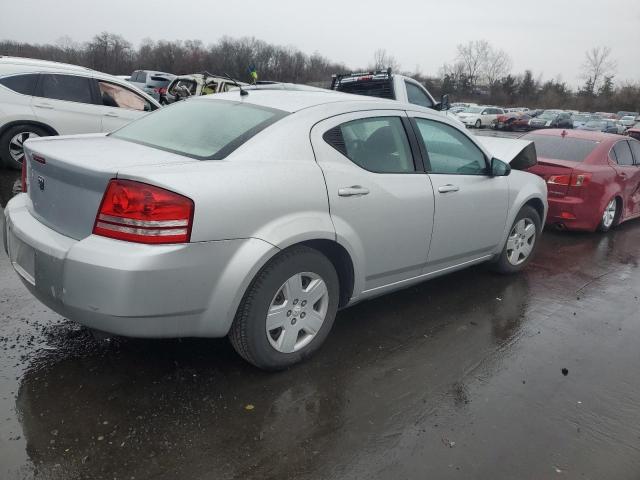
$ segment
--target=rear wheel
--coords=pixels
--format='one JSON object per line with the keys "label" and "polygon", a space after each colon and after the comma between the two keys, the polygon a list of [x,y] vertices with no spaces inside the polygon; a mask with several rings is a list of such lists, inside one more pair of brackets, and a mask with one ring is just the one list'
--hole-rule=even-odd
{"label": "rear wheel", "polygon": [[606,232],[616,225],[618,217],[618,202],[616,198],[612,198],[606,206],[602,215],[598,230],[602,232]]}
{"label": "rear wheel", "polygon": [[0,160],[3,166],[7,168],[20,169],[24,158],[24,143],[27,139],[50,135],[43,128],[31,125],[18,125],[8,129],[0,137]]}
{"label": "rear wheel", "polygon": [[256,277],[247,291],[238,310],[229,334],[232,345],[243,358],[257,367],[268,370],[281,370],[302,361],[319,348],[326,338],[333,324],[337,310],[339,294],[339,280],[333,265],[323,254],[311,248],[298,246],[281,253],[269,262]]}
{"label": "rear wheel", "polygon": [[536,210],[529,206],[524,206],[517,215],[511,228],[504,248],[494,265],[494,269],[500,273],[509,274],[518,272],[525,268],[532,257],[537,245],[537,241],[541,231],[541,220]]}

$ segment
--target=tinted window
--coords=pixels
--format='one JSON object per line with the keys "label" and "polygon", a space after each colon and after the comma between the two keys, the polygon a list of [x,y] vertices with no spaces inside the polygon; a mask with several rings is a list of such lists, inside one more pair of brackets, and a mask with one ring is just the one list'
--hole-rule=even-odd
{"label": "tinted window", "polygon": [[427,151],[430,165],[430,173],[441,174],[458,174],[475,175],[486,174],[487,168],[485,157],[481,150],[463,133],[448,125],[434,121],[422,119],[416,119],[419,132]]}
{"label": "tinted window", "polygon": [[635,159],[635,163],[636,165],[640,165],[640,143],[639,141],[635,141],[631,140],[633,141],[629,141],[629,145],[630,145]]}
{"label": "tinted window", "polygon": [[26,74],[22,75],[16,75],[0,79],[0,83],[6,87],[18,93],[26,95],[33,95],[37,80],[37,74]]}
{"label": "tinted window", "polygon": [[98,83],[102,104],[106,106],[131,109],[131,110],[144,111],[151,111],[151,105],[142,97],[125,88],[112,83],[99,81]]}
{"label": "tinted window", "polygon": [[153,76],[147,81],[147,85],[150,86],[159,88],[166,87],[168,86],[172,79],[166,77],[158,76]]}
{"label": "tinted window", "polygon": [[414,171],[413,160],[405,130],[400,119],[396,117],[378,117],[351,121],[343,124],[325,133],[324,138],[327,142],[356,164],[367,170],[379,173],[405,173]]}
{"label": "tinted window", "polygon": [[629,146],[626,141],[620,141],[614,145],[613,150],[615,153],[615,157],[618,164],[624,166],[633,165],[633,159],[631,151]]}
{"label": "tinted window", "polygon": [[160,109],[153,114],[144,117],[125,126],[112,134],[113,137],[200,159],[220,159],[225,157],[256,134],[285,116],[286,112],[269,108],[229,101],[213,101],[205,99],[178,103],[170,108]]}
{"label": "tinted window", "polygon": [[90,80],[88,78],[69,75],[45,74],[41,74],[39,90],[37,96],[53,99],[70,101],[84,103],[93,103],[91,92]]}
{"label": "tinted window", "polygon": [[599,142],[591,140],[567,137],[529,134],[521,138],[533,141],[535,144],[538,156],[549,159],[554,159],[581,162],[598,146]]}
{"label": "tinted window", "polygon": [[430,99],[422,89],[416,85],[410,82],[405,82],[409,103],[410,103],[426,107],[432,107],[433,103]]}

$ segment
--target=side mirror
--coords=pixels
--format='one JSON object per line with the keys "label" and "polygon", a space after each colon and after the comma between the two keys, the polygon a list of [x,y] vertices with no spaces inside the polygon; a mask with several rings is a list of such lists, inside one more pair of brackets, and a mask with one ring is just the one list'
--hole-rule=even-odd
{"label": "side mirror", "polygon": [[511,173],[511,169],[510,165],[496,158],[491,158],[491,176],[496,177],[507,176]]}
{"label": "side mirror", "polygon": [[449,96],[446,94],[445,94],[441,96],[440,106],[440,110],[442,111],[446,111],[450,109]]}

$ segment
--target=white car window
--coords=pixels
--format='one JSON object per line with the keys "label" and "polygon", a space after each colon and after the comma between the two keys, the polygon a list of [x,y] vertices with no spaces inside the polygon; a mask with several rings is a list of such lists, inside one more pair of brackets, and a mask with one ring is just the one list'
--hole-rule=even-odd
{"label": "white car window", "polygon": [[142,97],[118,85],[102,81],[98,81],[99,88],[103,105],[112,107],[123,108],[139,111],[148,111],[151,109],[149,103]]}
{"label": "white car window", "polygon": [[81,77],[72,75],[50,74],[41,74],[39,85],[37,89],[36,96],[52,99],[69,101],[89,104],[93,103],[90,79],[85,77]]}

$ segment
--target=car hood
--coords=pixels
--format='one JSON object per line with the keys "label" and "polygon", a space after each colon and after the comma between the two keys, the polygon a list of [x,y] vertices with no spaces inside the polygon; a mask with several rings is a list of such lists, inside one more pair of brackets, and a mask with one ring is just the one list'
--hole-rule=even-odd
{"label": "car hood", "polygon": [[513,169],[524,170],[537,164],[537,156],[534,143],[529,140],[514,139],[494,137],[477,136],[476,140],[489,152],[491,156],[510,164]]}

